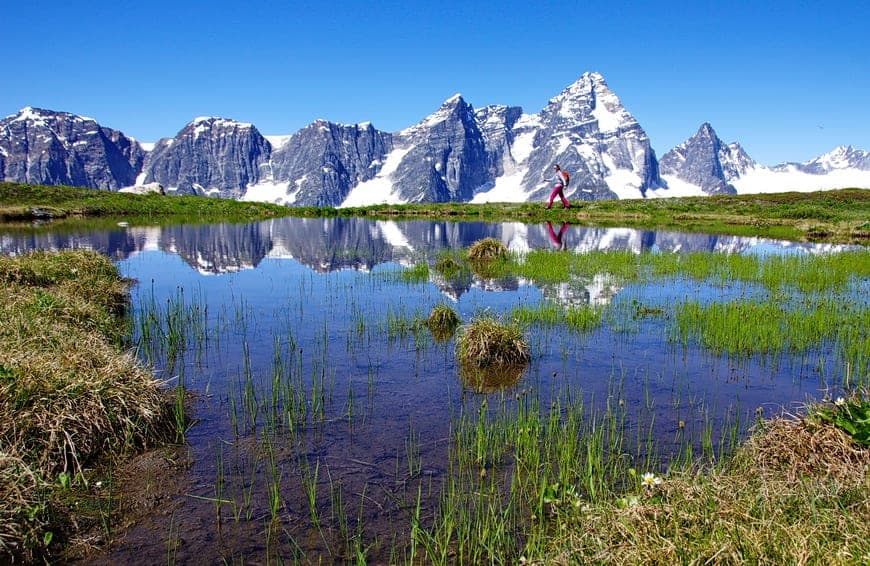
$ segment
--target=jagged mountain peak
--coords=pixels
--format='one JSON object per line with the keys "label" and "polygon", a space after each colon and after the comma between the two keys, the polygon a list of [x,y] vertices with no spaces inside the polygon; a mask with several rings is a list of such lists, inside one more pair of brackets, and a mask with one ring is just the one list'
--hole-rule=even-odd
{"label": "jagged mountain peak", "polygon": [[256,130],[253,124],[242,122],[227,118],[210,116],[199,116],[190,122],[179,132],[178,136],[191,135],[196,138],[203,134],[214,131],[219,132],[236,132],[248,130]]}
{"label": "jagged mountain peak", "polygon": [[829,152],[801,164],[800,168],[806,171],[816,173],[824,173],[837,170],[852,168],[866,171],[870,170],[870,152],[863,150],[857,149],[850,145],[839,145]]}
{"label": "jagged mountain peak", "polygon": [[444,101],[437,110],[416,124],[399,132],[398,137],[413,137],[421,132],[435,127],[444,122],[457,118],[461,120],[474,121],[474,110],[472,106],[464,100],[461,94],[457,93]]}
{"label": "jagged mountain peak", "polygon": [[45,184],[59,184],[81,186],[112,190],[132,184],[144,158],[144,152],[136,141],[115,130],[103,127],[91,118],[68,113],[27,106],[17,113],[0,121],[0,180]]}
{"label": "jagged mountain peak", "polygon": [[699,135],[719,139],[712,125],[708,122],[704,122],[699,128],[695,135],[697,136]]}
{"label": "jagged mountain peak", "polygon": [[23,121],[33,123],[37,125],[47,125],[47,122],[52,122],[60,120],[71,122],[83,123],[88,122],[96,123],[95,119],[63,111],[57,111],[29,106],[25,106],[15,114],[7,116],[6,120],[13,121]]}
{"label": "jagged mountain peak", "polygon": [[447,99],[442,103],[441,107],[457,105],[465,102],[463,97],[461,93],[457,93]]}
{"label": "jagged mountain peak", "polygon": [[737,142],[727,144],[720,139],[709,122],[704,122],[694,135],[663,155],[659,163],[662,175],[670,176],[699,187],[703,192],[711,194],[733,194],[737,191],[730,181],[738,178],[757,165]]}
{"label": "jagged mountain peak", "polygon": [[566,123],[574,127],[587,125],[594,122],[601,133],[616,133],[621,130],[637,126],[637,121],[625,108],[618,97],[609,87],[601,74],[597,72],[586,72],[576,81],[567,87],[558,95],[552,98],[540,114],[546,123]]}

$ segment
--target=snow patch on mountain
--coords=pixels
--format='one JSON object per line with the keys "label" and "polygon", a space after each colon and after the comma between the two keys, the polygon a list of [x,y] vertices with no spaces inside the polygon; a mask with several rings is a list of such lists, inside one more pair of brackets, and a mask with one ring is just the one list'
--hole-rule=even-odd
{"label": "snow patch on mountain", "polygon": [[667,186],[647,190],[646,195],[647,198],[664,198],[694,196],[705,196],[706,194],[701,187],[685,181],[674,175],[666,175],[661,175]]}
{"label": "snow patch on mountain", "polygon": [[291,183],[285,181],[263,180],[259,182],[248,186],[244,194],[239,200],[243,201],[266,202],[285,205],[292,204],[295,200],[295,193],[290,191]]}
{"label": "snow patch on mountain", "polygon": [[393,185],[391,178],[392,174],[397,170],[405,155],[410,151],[410,147],[393,149],[386,157],[380,170],[373,178],[358,184],[350,191],[339,207],[354,207],[378,204],[397,204],[405,202],[401,197],[399,192]]}
{"label": "snow patch on mountain", "polygon": [[285,146],[289,141],[293,135],[264,135],[263,137],[269,142],[273,152],[274,151],[278,150]]}
{"label": "snow patch on mountain", "polygon": [[494,186],[490,189],[479,192],[471,199],[470,203],[509,202],[524,202],[528,200],[528,193],[522,187],[522,181],[526,171],[525,169],[517,169],[512,172],[505,174],[496,178]]}

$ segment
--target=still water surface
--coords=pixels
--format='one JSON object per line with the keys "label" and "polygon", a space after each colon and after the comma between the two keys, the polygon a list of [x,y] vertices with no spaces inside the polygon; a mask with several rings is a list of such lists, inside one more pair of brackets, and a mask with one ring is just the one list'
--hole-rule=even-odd
{"label": "still water surface", "polygon": [[[639,439],[653,436],[663,469],[674,454],[679,421],[694,438],[729,430],[746,431],[759,413],[769,416],[825,394],[837,373],[832,353],[824,347],[798,355],[733,359],[669,341],[667,316],[626,317],[636,303],[664,310],[683,300],[714,301],[765,293],[751,285],[691,281],[680,278],[654,284],[623,284],[605,274],[586,280],[539,286],[516,278],[489,280],[473,275],[446,282],[433,271],[427,281],[405,281],[399,273],[422,261],[434,262],[441,251],[466,247],[483,237],[496,237],[517,253],[540,249],[627,250],[637,253],[704,252],[734,254],[836,253],[842,246],[800,244],[748,238],[569,226],[289,218],[249,224],[119,228],[113,231],[0,236],[0,253],[18,254],[34,249],[90,248],[113,257],[123,275],[138,281],[132,290],[134,330],[140,356],[173,386],[179,379],[195,396],[193,410],[196,423],[187,433],[192,459],[191,492],[172,502],[173,516],[138,528],[104,559],[110,562],[166,561],[169,539],[183,537],[172,557],[180,562],[266,561],[267,557],[342,557],[310,523],[302,487],[317,469],[318,505],[329,508],[338,484],[364,537],[372,546],[369,556],[387,561],[392,540],[408,531],[408,453],[412,451],[434,502],[439,479],[448,473],[446,456],[451,436],[451,417],[465,410],[476,412],[485,398],[494,403],[534,392],[544,404],[568,390],[591,408],[615,402],[625,407]],[[582,334],[563,328],[532,327],[527,332],[533,359],[528,369],[506,388],[490,388],[466,381],[456,364],[453,341],[439,342],[412,321],[427,317],[434,304],[447,303],[467,322],[480,313],[500,314],[545,301],[567,306],[594,305],[613,313],[598,330]],[[269,515],[269,468],[282,475],[284,534],[269,542],[263,533]],[[270,406],[297,403],[296,422],[283,417],[272,432],[284,439],[267,459],[256,441],[267,426]],[[158,345],[144,320],[152,316],[164,332],[173,311],[181,313],[184,345]],[[227,497],[249,502],[240,519],[215,518],[214,498],[219,477]],[[295,394],[274,387],[279,381],[296,383]]]}

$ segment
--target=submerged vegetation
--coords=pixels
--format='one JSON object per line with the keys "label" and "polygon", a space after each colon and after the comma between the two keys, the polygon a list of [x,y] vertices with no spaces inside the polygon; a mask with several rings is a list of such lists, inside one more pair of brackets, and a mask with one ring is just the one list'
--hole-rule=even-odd
{"label": "submerged vegetation", "polygon": [[0,257],[0,526],[0,555],[30,557],[40,554],[51,543],[64,520],[62,511],[52,503],[55,490],[76,484],[88,485],[88,470],[101,459],[171,438],[172,428],[169,401],[150,371],[122,349],[129,332],[123,318],[128,299],[127,286],[109,259],[90,251],[36,253],[16,258]]}

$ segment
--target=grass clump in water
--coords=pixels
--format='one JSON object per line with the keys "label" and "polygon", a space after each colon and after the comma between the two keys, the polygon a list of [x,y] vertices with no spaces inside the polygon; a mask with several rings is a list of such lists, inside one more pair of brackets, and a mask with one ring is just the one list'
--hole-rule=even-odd
{"label": "grass clump in water", "polygon": [[467,269],[456,255],[457,254],[446,252],[439,255],[439,256],[435,263],[434,268],[436,272],[446,279],[450,280],[458,278]]}
{"label": "grass clump in water", "polygon": [[507,364],[527,364],[531,358],[529,347],[519,327],[513,324],[503,324],[489,317],[483,317],[475,320],[465,327],[461,328],[457,345],[458,357],[461,363],[478,367]]}
{"label": "grass clump in water", "polygon": [[430,330],[437,341],[444,341],[450,339],[454,334],[461,322],[459,315],[450,307],[444,304],[439,304],[434,307],[426,321],[426,325]]}
{"label": "grass clump in water", "polygon": [[468,261],[476,263],[485,263],[507,259],[507,249],[501,241],[495,238],[486,238],[477,242],[470,247],[468,253]]}
{"label": "grass clump in water", "polygon": [[52,540],[49,508],[51,493],[43,487],[57,485],[59,477],[85,478],[84,471],[99,459],[169,438],[172,432],[171,404],[157,381],[131,354],[119,350],[129,331],[121,315],[126,308],[127,286],[109,259],[92,252],[76,251],[60,253],[36,253],[16,258],[0,258],[0,448],[0,556],[34,559]]}

